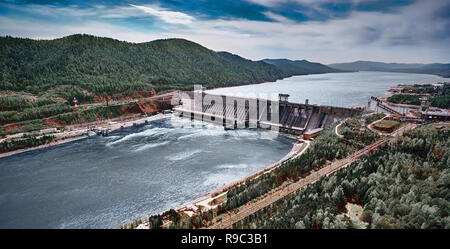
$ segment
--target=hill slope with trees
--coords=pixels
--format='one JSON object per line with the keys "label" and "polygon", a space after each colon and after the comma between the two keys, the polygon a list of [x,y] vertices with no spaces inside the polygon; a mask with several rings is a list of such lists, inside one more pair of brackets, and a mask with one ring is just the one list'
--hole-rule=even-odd
{"label": "hill slope with trees", "polygon": [[0,136],[21,132],[33,131],[45,128],[56,120],[62,125],[78,123],[85,121],[120,115],[125,114],[114,109],[107,116],[104,109],[87,113],[78,118],[72,113],[73,97],[77,98],[79,104],[148,97],[163,92],[177,89],[192,90],[194,84],[200,84],[208,88],[241,85],[275,81],[279,79],[301,73],[318,73],[317,69],[311,70],[320,66],[309,62],[302,65],[297,65],[294,71],[283,65],[275,65],[261,61],[252,61],[227,52],[216,52],[190,41],[182,39],[167,39],[141,43],[131,43],[108,38],[78,34],[51,40],[38,40],[8,37],[0,37],[0,110]]}
{"label": "hill slope with trees", "polygon": [[207,87],[217,87],[273,81],[286,76],[281,70],[272,65],[261,62],[256,62],[224,52],[218,53],[208,49],[198,44],[182,39],[157,40],[138,44],[87,35],[74,35],[53,40],[36,40],[6,37],[0,37],[0,90],[23,91],[35,94],[62,86],[78,86],[84,91],[97,95],[131,94],[136,91],[149,90],[152,86],[157,91],[166,89],[183,88],[192,88],[192,84],[201,84]]}

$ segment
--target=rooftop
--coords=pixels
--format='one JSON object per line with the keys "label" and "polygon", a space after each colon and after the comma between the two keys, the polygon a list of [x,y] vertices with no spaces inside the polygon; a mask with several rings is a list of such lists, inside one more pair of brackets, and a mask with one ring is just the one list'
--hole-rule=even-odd
{"label": "rooftop", "polygon": [[309,135],[317,133],[322,131],[324,129],[322,128],[317,128],[315,129],[309,130],[304,132],[304,134]]}

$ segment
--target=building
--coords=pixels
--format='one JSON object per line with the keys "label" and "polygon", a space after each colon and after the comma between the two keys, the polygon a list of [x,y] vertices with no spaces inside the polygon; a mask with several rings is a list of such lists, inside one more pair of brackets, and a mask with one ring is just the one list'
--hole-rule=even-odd
{"label": "building", "polygon": [[309,139],[313,138],[320,135],[320,132],[324,129],[322,128],[317,128],[315,129],[309,130],[304,132],[302,137],[306,140]]}
{"label": "building", "polygon": [[279,101],[286,101],[287,102],[290,95],[288,94],[284,94],[280,93],[279,96]]}

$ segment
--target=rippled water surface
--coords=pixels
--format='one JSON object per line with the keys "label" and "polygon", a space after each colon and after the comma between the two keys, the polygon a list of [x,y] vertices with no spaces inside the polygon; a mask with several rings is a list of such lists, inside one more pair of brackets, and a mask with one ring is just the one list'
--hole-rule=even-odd
{"label": "rippled water surface", "polygon": [[242,130],[226,131],[221,127],[210,124],[195,123],[193,128],[190,121],[177,118],[168,118],[152,122],[145,126],[113,132],[109,137],[96,136],[86,139],[53,147],[27,152],[0,159],[0,228],[114,228],[132,219],[165,211],[190,202],[216,188],[240,179],[269,165],[285,156],[292,149],[293,139],[286,137],[273,137],[271,133],[253,130]]}

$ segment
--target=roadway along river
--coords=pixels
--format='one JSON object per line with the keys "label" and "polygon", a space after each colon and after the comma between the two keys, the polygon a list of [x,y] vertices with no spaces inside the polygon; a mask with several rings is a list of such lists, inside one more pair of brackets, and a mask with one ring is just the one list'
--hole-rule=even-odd
{"label": "roadway along river", "polygon": [[145,126],[114,132],[108,137],[95,136],[87,139],[57,146],[23,153],[0,159],[0,228],[113,228],[133,219],[162,212],[190,202],[221,186],[243,178],[281,159],[291,150],[294,140],[285,136],[273,137],[267,132],[251,130],[226,131],[221,127],[210,124],[191,126],[191,121],[178,118],[167,118],[152,122]]}

